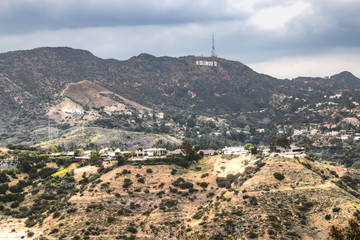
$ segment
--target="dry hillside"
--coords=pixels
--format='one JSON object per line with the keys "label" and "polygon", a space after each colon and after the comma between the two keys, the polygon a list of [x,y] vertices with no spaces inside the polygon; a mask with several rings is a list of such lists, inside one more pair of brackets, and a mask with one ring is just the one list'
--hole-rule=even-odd
{"label": "dry hillside", "polygon": [[[240,166],[238,162],[244,161],[238,158],[227,160],[220,156],[206,157],[187,169],[172,165],[135,166],[131,165],[117,167],[110,162],[102,171],[97,167],[81,167],[75,170],[73,176],[65,175],[40,182],[28,188],[24,204],[28,211],[36,212],[36,217],[26,223],[33,226],[28,229],[24,227],[14,230],[24,233],[31,231],[45,236],[49,239],[72,239],[77,237],[95,239],[131,239],[133,235],[138,239],[175,239],[177,233],[191,235],[201,233],[213,239],[221,239],[225,236],[232,235],[237,239],[244,236],[250,239],[323,239],[327,237],[329,226],[335,223],[342,223],[350,217],[359,213],[360,204],[358,186],[359,172],[354,170],[349,172],[339,167],[328,166],[303,159],[267,158],[256,163]],[[4,216],[6,224],[17,221],[14,217]],[[223,173],[229,169],[239,169],[237,173],[233,171],[225,177]],[[35,204],[41,204],[44,209],[38,213]],[[21,220],[18,225],[24,224]]]}

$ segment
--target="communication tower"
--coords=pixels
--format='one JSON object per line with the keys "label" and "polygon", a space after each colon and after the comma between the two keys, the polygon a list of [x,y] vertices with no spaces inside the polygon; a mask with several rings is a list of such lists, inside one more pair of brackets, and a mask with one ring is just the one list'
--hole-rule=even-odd
{"label": "communication tower", "polygon": [[214,31],[212,34],[212,46],[211,57],[212,57],[216,58],[217,56],[215,52],[214,36]]}

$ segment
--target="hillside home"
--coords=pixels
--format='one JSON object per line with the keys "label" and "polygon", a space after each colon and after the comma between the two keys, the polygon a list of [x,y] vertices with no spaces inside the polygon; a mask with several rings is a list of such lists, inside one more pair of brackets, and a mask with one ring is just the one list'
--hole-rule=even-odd
{"label": "hillside home", "polygon": [[111,159],[111,158],[116,156],[117,153],[121,153],[121,150],[118,148],[115,150],[114,151],[108,148],[103,148],[105,149],[101,149],[99,152],[102,157],[107,157],[107,159]]}
{"label": "hillside home", "polygon": [[256,129],[255,131],[259,133],[264,133],[265,131],[265,129]]}
{"label": "hillside home", "polygon": [[339,99],[341,96],[342,98],[342,93],[337,93],[339,94],[336,94],[328,97],[331,99],[336,99],[334,98]]}
{"label": "hillside home", "polygon": [[305,149],[303,147],[299,147],[295,145],[291,145],[290,148],[278,147],[276,147],[276,152],[281,153],[290,153],[305,152]]}
{"label": "hillside home", "polygon": [[226,147],[222,149],[223,154],[228,155],[234,155],[247,154],[248,152],[249,151],[245,150],[243,146],[238,146],[240,147]]}
{"label": "hillside home", "polygon": [[294,130],[294,134],[292,134],[296,136],[297,135],[305,135],[309,134],[309,131],[306,129],[302,129],[300,130]]}
{"label": "hillside home", "polygon": [[74,162],[80,162],[84,160],[90,159],[90,156],[77,156],[74,158]]}
{"label": "hillside home", "polygon": [[344,140],[348,140],[349,138],[349,136],[347,135],[342,135],[341,134],[340,139],[344,141]]}
{"label": "hillside home", "polygon": [[50,156],[53,157],[58,157],[62,156],[62,153],[58,152],[60,153],[51,153]]}
{"label": "hillside home", "polygon": [[84,112],[78,109],[61,109],[62,113],[63,111],[64,113],[69,115],[70,114],[76,114],[80,115],[85,113]]}
{"label": "hillside home", "polygon": [[107,153],[110,149],[106,147],[106,148],[101,149],[99,152],[101,154],[107,154]]}
{"label": "hillside home", "polygon": [[333,136],[338,136],[339,134],[339,132],[337,131],[333,131],[326,133],[326,135]]}
{"label": "hillside home", "polygon": [[66,153],[65,152],[65,156],[74,156],[74,151],[70,151]]}
{"label": "hillside home", "polygon": [[310,135],[314,135],[319,134],[320,131],[316,129],[312,129],[311,131],[310,129]]}
{"label": "hillside home", "polygon": [[0,161],[0,166],[15,166],[19,163],[18,158],[17,156],[13,156],[6,158]]}
{"label": "hillside home", "polygon": [[167,150],[164,148],[148,148],[150,149],[145,149],[142,151],[142,155],[145,157],[150,157],[165,156],[167,154]]}
{"label": "hillside home", "polygon": [[300,157],[305,157],[305,148],[294,145],[291,145],[290,148],[277,147],[277,152],[279,152],[279,155],[285,157],[289,158]]}

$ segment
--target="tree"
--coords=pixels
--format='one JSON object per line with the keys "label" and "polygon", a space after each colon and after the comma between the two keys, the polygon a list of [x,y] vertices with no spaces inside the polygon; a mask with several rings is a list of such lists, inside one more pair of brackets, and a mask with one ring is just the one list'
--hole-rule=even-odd
{"label": "tree", "polygon": [[27,150],[26,152],[22,152],[19,156],[19,160],[18,167],[21,171],[26,173],[30,172],[30,171],[32,167],[33,162],[31,161],[30,154]]}
{"label": "tree", "polygon": [[75,150],[74,153],[75,156],[82,156],[84,153],[84,149],[80,148],[79,148]]}
{"label": "tree", "polygon": [[128,158],[126,157],[122,154],[118,154],[116,155],[117,165],[120,166],[121,166],[125,164]]}
{"label": "tree", "polygon": [[275,151],[276,150],[276,146],[278,145],[279,140],[279,136],[275,135],[274,135],[270,137],[270,141],[269,146],[271,150],[271,151]]}
{"label": "tree", "polygon": [[51,148],[51,152],[54,153],[58,153],[58,150],[56,146],[52,146]]}
{"label": "tree", "polygon": [[306,149],[307,149],[311,146],[312,142],[310,138],[306,136],[304,136],[302,140],[302,146]]}
{"label": "tree", "polygon": [[101,157],[98,151],[91,151],[90,158],[90,164],[93,165],[101,165]]}
{"label": "tree", "polygon": [[253,144],[249,143],[247,143],[244,147],[245,150],[251,151],[252,154],[256,154],[257,153],[257,149],[256,148]]}
{"label": "tree", "polygon": [[179,147],[184,155],[185,155],[185,159],[189,161],[198,160],[199,158],[199,156],[196,152],[192,145],[188,140],[184,140],[180,146]]}
{"label": "tree", "polygon": [[289,139],[285,137],[281,137],[279,140],[278,145],[285,148],[289,148],[290,146],[290,141]]}

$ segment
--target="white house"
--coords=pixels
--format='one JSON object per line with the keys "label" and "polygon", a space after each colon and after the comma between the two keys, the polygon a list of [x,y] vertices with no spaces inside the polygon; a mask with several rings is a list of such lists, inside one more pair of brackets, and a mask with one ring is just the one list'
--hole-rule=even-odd
{"label": "white house", "polygon": [[228,155],[232,155],[247,154],[248,152],[249,151],[245,150],[243,146],[240,146],[236,147],[226,147],[222,149],[223,153],[223,154]]}
{"label": "white house", "polygon": [[144,149],[142,152],[144,157],[148,157],[165,156],[167,152],[168,151],[164,148],[150,148],[148,149]]}

